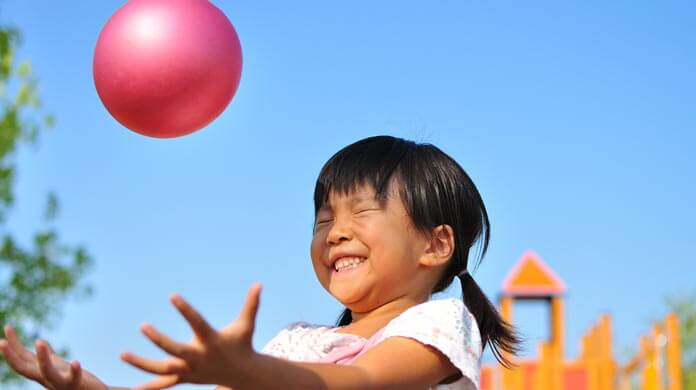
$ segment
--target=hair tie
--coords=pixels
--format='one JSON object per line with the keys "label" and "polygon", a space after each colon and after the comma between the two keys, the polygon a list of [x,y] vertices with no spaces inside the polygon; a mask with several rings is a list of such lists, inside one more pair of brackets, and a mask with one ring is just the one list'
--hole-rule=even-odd
{"label": "hair tie", "polygon": [[458,277],[462,278],[469,274],[468,270],[466,269],[465,269],[458,274],[457,275]]}

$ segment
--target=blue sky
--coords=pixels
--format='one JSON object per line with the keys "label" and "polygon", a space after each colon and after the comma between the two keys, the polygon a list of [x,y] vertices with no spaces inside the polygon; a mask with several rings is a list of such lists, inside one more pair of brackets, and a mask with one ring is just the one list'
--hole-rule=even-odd
{"label": "blue sky", "polygon": [[[326,159],[343,146],[369,135],[388,134],[436,144],[460,162],[477,184],[490,213],[492,228],[490,252],[474,276],[493,299],[505,275],[525,250],[533,249],[567,282],[568,355],[575,356],[581,333],[605,312],[613,316],[617,352],[635,345],[651,319],[665,314],[664,297],[696,290],[696,156],[696,32],[693,2],[582,1],[578,2],[381,1],[327,2],[215,1],[237,28],[244,55],[243,75],[237,95],[223,114],[207,128],[184,138],[164,140],[143,137],[120,126],[101,105],[92,82],[91,61],[100,28],[124,1],[37,2],[1,1],[0,22],[21,28],[24,39],[18,58],[30,60],[39,79],[45,109],[57,117],[57,126],[41,138],[38,146],[20,150],[16,208],[10,218],[10,228],[26,240],[39,225],[46,192],[57,192],[63,211],[57,224],[64,242],[85,244],[96,260],[86,280],[96,289],[91,299],[69,301],[62,317],[44,337],[69,349],[85,366],[111,384],[134,385],[148,378],[119,361],[119,352],[129,350],[152,356],[161,356],[139,333],[138,326],[147,320],[182,341],[191,334],[167,300],[170,292],[181,292],[218,327],[234,318],[252,281],[265,284],[254,343],[258,348],[292,320],[333,323],[341,308],[316,282],[308,257],[313,215],[311,198],[315,177]],[[520,306],[520,327],[532,341],[546,335],[543,307]],[[456,285],[445,296],[460,295]]]}

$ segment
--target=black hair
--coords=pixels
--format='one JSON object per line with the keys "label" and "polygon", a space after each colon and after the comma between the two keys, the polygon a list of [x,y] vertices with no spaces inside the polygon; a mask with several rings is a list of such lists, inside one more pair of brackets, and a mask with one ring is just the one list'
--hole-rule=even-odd
{"label": "black hair", "polygon": [[[467,269],[469,253],[475,242],[480,241],[480,254],[476,266],[481,262],[488,248],[490,229],[488,216],[481,196],[471,179],[457,162],[434,145],[406,140],[389,136],[375,136],[360,140],[343,148],[331,157],[322,168],[316,182],[314,194],[315,217],[322,206],[326,203],[331,192],[346,196],[360,186],[371,186],[379,200],[385,200],[391,183],[395,181],[398,185],[400,195],[416,229],[428,234],[438,225],[450,225],[454,232],[455,247],[451,258],[441,277],[434,287],[432,293],[440,292],[447,288],[458,275]],[[498,361],[509,367],[511,363],[502,352],[514,354],[518,351],[519,338],[513,327],[501,318],[496,308],[485,295],[468,272],[460,276],[464,304],[476,319],[484,349],[488,345]],[[351,312],[347,307],[338,319],[338,327],[352,323]]]}

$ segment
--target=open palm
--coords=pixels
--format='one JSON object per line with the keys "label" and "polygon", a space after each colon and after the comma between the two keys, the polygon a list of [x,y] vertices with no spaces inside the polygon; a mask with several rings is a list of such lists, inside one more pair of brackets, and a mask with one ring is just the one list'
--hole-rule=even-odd
{"label": "open palm", "polygon": [[147,324],[141,327],[142,332],[156,345],[172,357],[164,360],[156,360],[144,358],[131,353],[124,353],[121,358],[128,363],[143,370],[159,376],[138,389],[161,389],[171,387],[180,383],[215,384],[232,387],[236,379],[243,377],[253,354],[252,340],[258,308],[261,285],[255,284],[250,288],[247,298],[238,318],[218,332],[189,304],[179,295],[172,296],[171,301],[190,325],[194,333],[192,340],[188,343],[177,342]]}
{"label": "open palm", "polygon": [[93,375],[81,369],[79,362],[75,361],[68,363],[56,354],[48,343],[40,340],[36,342],[36,353],[30,352],[19,340],[13,328],[9,325],[5,327],[6,340],[0,340],[0,351],[5,357],[10,367],[22,376],[35,381],[48,389],[55,390],[102,390],[108,387]]}

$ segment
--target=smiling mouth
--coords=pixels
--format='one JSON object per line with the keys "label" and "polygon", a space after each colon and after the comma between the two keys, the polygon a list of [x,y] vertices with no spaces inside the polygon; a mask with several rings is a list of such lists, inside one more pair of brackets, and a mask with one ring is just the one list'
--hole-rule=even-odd
{"label": "smiling mouth", "polygon": [[334,265],[333,270],[338,273],[345,272],[354,269],[358,267],[366,261],[366,258],[360,257],[345,257],[338,260]]}

